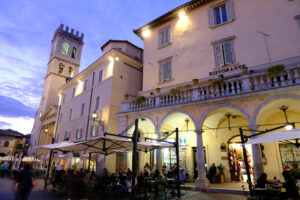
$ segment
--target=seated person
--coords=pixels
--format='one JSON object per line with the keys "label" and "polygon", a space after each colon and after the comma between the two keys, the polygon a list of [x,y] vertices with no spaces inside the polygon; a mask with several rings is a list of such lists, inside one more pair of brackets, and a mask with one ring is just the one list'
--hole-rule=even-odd
{"label": "seated person", "polygon": [[127,176],[126,175],[124,170],[121,170],[120,177],[119,178],[119,182],[122,187],[123,185],[123,187],[128,193],[129,186],[128,188],[129,181]]}
{"label": "seated person", "polygon": [[144,168],[144,175],[147,179],[150,175],[149,170],[146,168]]}
{"label": "seated person", "polygon": [[179,177],[180,183],[184,183],[186,180],[186,175],[184,171],[184,169],[180,169],[180,173]]}
{"label": "seated person", "polygon": [[262,173],[258,180],[257,179],[257,184],[254,186],[257,188],[266,188],[266,184],[267,184],[271,183],[267,181],[267,174],[266,173]]}
{"label": "seated person", "polygon": [[273,185],[276,186],[280,185],[281,184],[280,179],[279,181],[275,175],[274,178]]}
{"label": "seated person", "polygon": [[299,189],[296,185],[296,183],[294,179],[293,178],[290,173],[283,172],[282,174],[284,177],[285,182],[283,184],[283,188],[287,189],[286,190],[286,192],[280,193],[280,199],[284,199],[292,197],[294,199],[298,199],[299,197]]}
{"label": "seated person", "polygon": [[157,180],[155,179],[159,178],[160,174],[160,171],[157,169],[156,169],[154,174],[151,179],[152,180]]}

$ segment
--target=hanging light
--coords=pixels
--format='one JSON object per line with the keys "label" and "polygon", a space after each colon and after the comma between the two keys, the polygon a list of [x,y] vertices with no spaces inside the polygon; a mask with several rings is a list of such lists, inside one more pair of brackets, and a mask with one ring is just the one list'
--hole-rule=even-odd
{"label": "hanging light", "polygon": [[287,114],[288,106],[282,105],[279,109],[283,111],[284,112],[284,116],[286,120],[285,130],[286,129],[287,130],[291,130],[295,128],[293,123],[289,123]]}
{"label": "hanging light", "polygon": [[292,130],[293,129],[293,125],[291,124],[287,124],[285,127],[286,130]]}

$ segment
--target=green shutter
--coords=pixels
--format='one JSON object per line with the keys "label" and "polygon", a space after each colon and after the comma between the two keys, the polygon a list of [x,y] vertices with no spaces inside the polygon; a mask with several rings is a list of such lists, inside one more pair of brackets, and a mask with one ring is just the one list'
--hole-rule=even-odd
{"label": "green shutter", "polygon": [[226,3],[226,7],[227,17],[228,21],[233,21],[234,19],[234,13],[233,2],[231,1],[227,1]]}
{"label": "green shutter", "polygon": [[231,42],[224,42],[223,44],[223,48],[225,60],[225,64],[229,64],[227,65],[233,64],[232,55],[232,53]]}
{"label": "green shutter", "polygon": [[214,11],[213,7],[212,9],[211,7],[208,11],[208,17],[209,27],[212,28],[215,26]]}

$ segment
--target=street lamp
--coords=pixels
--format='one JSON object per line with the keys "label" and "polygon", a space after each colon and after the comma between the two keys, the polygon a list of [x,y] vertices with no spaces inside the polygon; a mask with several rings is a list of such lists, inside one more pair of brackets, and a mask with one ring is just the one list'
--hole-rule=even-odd
{"label": "street lamp", "polygon": [[91,118],[95,121],[97,119],[98,115],[95,110],[91,115]]}

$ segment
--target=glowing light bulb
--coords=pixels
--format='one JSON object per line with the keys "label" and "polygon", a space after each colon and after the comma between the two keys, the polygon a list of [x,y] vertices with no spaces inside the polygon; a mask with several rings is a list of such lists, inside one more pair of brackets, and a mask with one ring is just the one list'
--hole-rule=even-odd
{"label": "glowing light bulb", "polygon": [[113,59],[114,61],[113,57],[109,57],[109,59],[112,63]]}
{"label": "glowing light bulb", "polygon": [[119,61],[119,58],[117,57],[114,59],[117,61]]}
{"label": "glowing light bulb", "polygon": [[142,33],[143,37],[145,37],[145,38],[150,36],[151,33],[149,29],[145,29],[145,31],[144,29]]}
{"label": "glowing light bulb", "polygon": [[182,18],[186,16],[186,13],[184,11],[180,11],[179,13],[179,17]]}
{"label": "glowing light bulb", "polygon": [[287,124],[285,127],[286,130],[292,130],[293,128],[294,127],[290,124]]}

